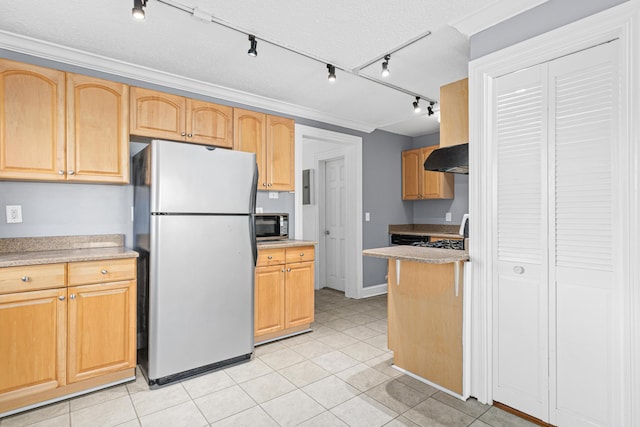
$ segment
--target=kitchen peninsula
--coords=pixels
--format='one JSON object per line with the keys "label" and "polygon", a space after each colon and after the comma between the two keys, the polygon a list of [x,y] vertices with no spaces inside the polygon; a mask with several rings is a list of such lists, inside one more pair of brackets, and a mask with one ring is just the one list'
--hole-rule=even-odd
{"label": "kitchen peninsula", "polygon": [[464,251],[410,246],[393,246],[364,250],[362,255],[388,259],[388,346],[394,353],[394,367],[459,398],[466,399],[468,395],[467,379],[463,369],[466,358],[463,346],[465,313],[463,299],[465,293],[462,274],[462,262],[469,260],[468,253]]}

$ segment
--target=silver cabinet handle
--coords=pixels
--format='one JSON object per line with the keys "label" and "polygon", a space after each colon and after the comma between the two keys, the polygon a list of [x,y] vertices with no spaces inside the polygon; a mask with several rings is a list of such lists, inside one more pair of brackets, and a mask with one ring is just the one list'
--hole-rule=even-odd
{"label": "silver cabinet handle", "polygon": [[515,274],[523,274],[525,271],[524,267],[520,266],[516,266],[512,268]]}
{"label": "silver cabinet handle", "polygon": [[304,252],[301,252],[300,255],[301,257],[304,256]]}
{"label": "silver cabinet handle", "polygon": [[291,272],[291,268],[289,268],[288,267],[287,272]]}
{"label": "silver cabinet handle", "polygon": [[75,171],[71,170],[70,170],[66,173],[69,175],[74,175],[75,173]]}
{"label": "silver cabinet handle", "polygon": [[108,270],[104,269],[102,269],[101,272],[101,274],[105,275],[108,274]]}
{"label": "silver cabinet handle", "polygon": [[274,258],[272,256],[268,256],[269,261],[270,260]]}
{"label": "silver cabinet handle", "polygon": [[59,170],[58,173],[60,175],[64,175],[65,174],[64,170]]}
{"label": "silver cabinet handle", "polygon": [[282,269],[281,272],[285,272],[285,269]]}
{"label": "silver cabinet handle", "polygon": [[181,136],[184,136],[182,137],[186,136],[186,132],[181,132]]}
{"label": "silver cabinet handle", "polygon": [[30,280],[29,276],[24,276],[20,279],[24,282],[28,282]]}
{"label": "silver cabinet handle", "polygon": [[72,294],[68,297],[73,300],[76,299],[76,294]]}
{"label": "silver cabinet handle", "polygon": [[61,301],[65,300],[65,296],[62,296],[62,295],[57,298]]}
{"label": "silver cabinet handle", "polygon": [[272,183],[270,183],[266,186],[271,187],[272,185]]}
{"label": "silver cabinet handle", "polygon": [[189,137],[192,137],[194,135],[190,133],[186,135]]}
{"label": "silver cabinet handle", "polygon": [[264,181],[262,185],[265,187],[267,187],[268,186],[266,182],[265,184]]}

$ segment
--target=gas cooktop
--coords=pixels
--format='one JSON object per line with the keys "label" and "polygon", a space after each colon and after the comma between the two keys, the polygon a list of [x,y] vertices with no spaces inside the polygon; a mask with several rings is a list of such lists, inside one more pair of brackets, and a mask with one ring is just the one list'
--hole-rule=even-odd
{"label": "gas cooktop", "polygon": [[464,250],[464,240],[454,239],[445,239],[432,242],[414,242],[413,246],[425,247],[445,249],[460,250]]}

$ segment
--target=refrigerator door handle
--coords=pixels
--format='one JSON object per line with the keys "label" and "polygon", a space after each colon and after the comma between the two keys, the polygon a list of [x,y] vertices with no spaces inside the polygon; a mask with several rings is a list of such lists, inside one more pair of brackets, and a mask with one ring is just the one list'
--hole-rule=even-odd
{"label": "refrigerator door handle", "polygon": [[249,217],[250,236],[252,248],[253,260],[253,262],[254,268],[257,264],[257,245],[256,238],[255,225],[255,221],[254,214],[250,214]]}
{"label": "refrigerator door handle", "polygon": [[259,179],[258,174],[258,168],[256,163],[254,166],[252,185],[250,195],[249,208],[249,212],[252,216],[255,213],[256,203],[257,192],[258,180]]}

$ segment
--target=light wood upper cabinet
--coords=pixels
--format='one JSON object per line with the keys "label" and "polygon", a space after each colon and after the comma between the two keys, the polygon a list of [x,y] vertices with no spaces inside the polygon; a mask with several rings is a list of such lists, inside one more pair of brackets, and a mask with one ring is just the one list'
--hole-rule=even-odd
{"label": "light wood upper cabinet", "polygon": [[233,108],[152,90],[136,87],[131,87],[131,134],[135,135],[219,146],[229,148],[233,147]]}
{"label": "light wood upper cabinet", "polygon": [[294,124],[293,120],[236,108],[234,112],[234,149],[241,151],[252,152],[256,154],[256,160],[258,164],[259,180],[258,189],[270,191],[294,191]]}
{"label": "light wood upper cabinet", "polygon": [[446,173],[438,172],[425,171],[423,166],[426,159],[439,146],[432,146],[409,150],[402,152],[402,200],[409,200],[438,199],[450,199],[454,198],[454,175]]}
{"label": "light wood upper cabinet", "polygon": [[67,180],[97,182],[128,183],[129,177],[129,89],[127,85],[71,73],[67,73]]}
{"label": "light wood upper cabinet", "polygon": [[233,148],[233,108],[193,99],[187,99],[187,124],[186,129],[188,142],[198,143],[228,148]]}
{"label": "light wood upper cabinet", "polygon": [[469,142],[469,126],[468,103],[468,77],[467,78],[442,86],[440,90],[440,114],[441,118],[440,125],[440,147],[444,147],[462,144]]}
{"label": "light wood upper cabinet", "polygon": [[295,132],[293,120],[270,115],[267,115],[266,162],[267,173],[269,178],[269,190],[274,191],[294,191],[294,136]]}
{"label": "light wood upper cabinet", "polygon": [[0,178],[22,180],[65,180],[65,73],[60,71],[7,60],[0,58]]}

